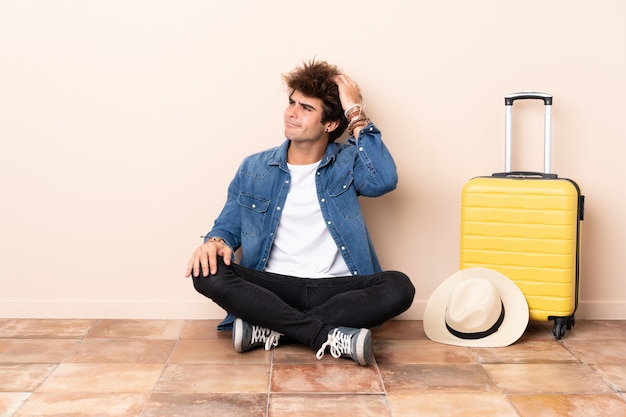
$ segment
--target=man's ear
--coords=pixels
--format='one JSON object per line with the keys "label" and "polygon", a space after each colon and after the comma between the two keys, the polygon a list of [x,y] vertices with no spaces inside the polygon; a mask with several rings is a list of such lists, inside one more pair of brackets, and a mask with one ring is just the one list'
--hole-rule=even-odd
{"label": "man's ear", "polygon": [[325,132],[329,133],[334,131],[339,125],[339,121],[330,121],[325,123]]}

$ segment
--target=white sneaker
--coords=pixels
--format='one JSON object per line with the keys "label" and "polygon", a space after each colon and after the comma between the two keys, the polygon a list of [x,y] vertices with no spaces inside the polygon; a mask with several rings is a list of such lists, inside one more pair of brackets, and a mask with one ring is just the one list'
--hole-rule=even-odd
{"label": "white sneaker", "polygon": [[318,360],[322,359],[325,353],[326,348],[330,346],[330,352],[333,357],[338,358],[343,357],[352,359],[360,365],[368,365],[371,361],[371,333],[368,329],[362,328],[337,327],[331,330],[328,335],[328,339],[317,352],[316,356]]}
{"label": "white sneaker", "polygon": [[243,352],[264,346],[267,352],[277,345],[282,334],[263,327],[252,325],[238,318],[236,318],[233,325],[232,337],[234,349],[238,352]]}

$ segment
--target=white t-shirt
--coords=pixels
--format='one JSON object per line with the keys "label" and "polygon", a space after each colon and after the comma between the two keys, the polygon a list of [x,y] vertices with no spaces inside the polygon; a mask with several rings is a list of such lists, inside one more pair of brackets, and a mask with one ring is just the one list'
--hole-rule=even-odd
{"label": "white t-shirt", "polygon": [[315,178],[319,162],[313,164],[301,165],[294,165],[288,164],[291,176],[291,184],[276,233],[268,262],[265,269],[269,272],[300,277],[313,278],[319,278],[350,275],[349,270],[325,224],[317,197]]}

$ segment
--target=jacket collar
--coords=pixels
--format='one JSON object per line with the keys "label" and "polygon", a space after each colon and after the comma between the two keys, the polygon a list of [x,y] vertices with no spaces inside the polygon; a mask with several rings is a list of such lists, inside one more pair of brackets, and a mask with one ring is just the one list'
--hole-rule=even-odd
{"label": "jacket collar", "polygon": [[[271,157],[268,164],[271,165],[277,165],[282,169],[287,170],[287,152],[289,147],[290,141],[289,139],[286,139],[279,147],[275,148],[274,153]],[[338,146],[332,141],[327,147],[324,156],[321,161],[319,166],[322,167],[327,165],[336,159],[338,151]]]}

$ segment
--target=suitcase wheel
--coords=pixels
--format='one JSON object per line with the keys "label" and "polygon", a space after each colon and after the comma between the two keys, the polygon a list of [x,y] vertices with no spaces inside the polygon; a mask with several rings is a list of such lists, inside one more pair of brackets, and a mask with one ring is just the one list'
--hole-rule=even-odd
{"label": "suitcase wheel", "polygon": [[564,337],[566,330],[570,330],[575,324],[575,319],[573,315],[568,317],[553,317],[549,318],[555,320],[552,332],[556,339],[559,340]]}
{"label": "suitcase wheel", "polygon": [[552,332],[556,339],[559,340],[565,335],[566,328],[564,324],[564,323],[558,322],[558,321],[554,323],[553,331]]}

